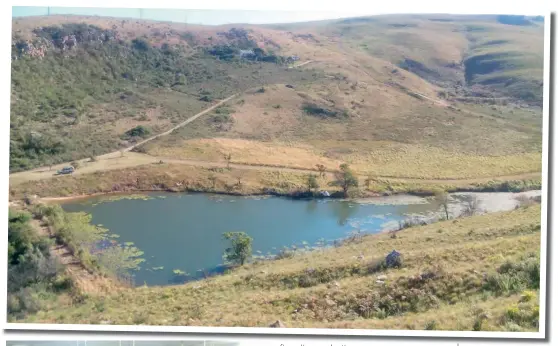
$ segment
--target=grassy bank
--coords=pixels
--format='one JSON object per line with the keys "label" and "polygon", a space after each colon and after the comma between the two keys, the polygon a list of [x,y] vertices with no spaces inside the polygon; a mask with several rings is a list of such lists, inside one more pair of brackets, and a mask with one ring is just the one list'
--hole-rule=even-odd
{"label": "grassy bank", "polygon": [[[271,194],[289,196],[295,196],[308,191],[308,173],[300,173],[265,170],[230,168],[207,168],[176,164],[150,164],[124,169],[116,169],[72,176],[62,176],[19,184],[10,187],[10,200],[22,199],[26,195],[37,195],[41,197],[83,197],[97,194],[116,193],[130,193],[142,191],[202,192],[242,195],[254,195]],[[353,195],[362,197],[386,194],[408,193],[422,195],[431,195],[441,189],[451,192],[466,191],[518,192],[533,189],[540,189],[540,179],[509,181],[486,180],[472,183],[468,181],[447,183],[442,181],[438,183],[384,179],[359,177],[359,188],[352,190]],[[321,178],[316,170],[318,187],[313,190],[327,190],[335,196],[341,190],[337,187],[329,185],[333,178],[329,173]]]}
{"label": "grassy bank", "polygon": [[[66,323],[87,323],[216,326],[267,326],[278,318],[289,327],[469,330],[500,331],[534,331],[538,329],[540,221],[540,206],[536,205],[512,211],[452,220],[403,230],[396,233],[365,236],[337,247],[299,254],[278,260],[257,262],[235,269],[228,274],[178,286],[134,288],[103,296],[90,295],[79,305],[63,304],[27,317],[21,322]],[[395,249],[402,254],[402,267],[388,268],[382,265],[385,255]]]}

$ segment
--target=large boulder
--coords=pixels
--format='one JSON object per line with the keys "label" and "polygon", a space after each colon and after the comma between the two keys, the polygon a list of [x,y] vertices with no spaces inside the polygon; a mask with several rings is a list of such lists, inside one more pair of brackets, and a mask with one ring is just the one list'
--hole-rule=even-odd
{"label": "large boulder", "polygon": [[402,266],[402,263],[401,254],[395,250],[394,250],[386,256],[385,261],[387,267],[390,268],[398,268]]}

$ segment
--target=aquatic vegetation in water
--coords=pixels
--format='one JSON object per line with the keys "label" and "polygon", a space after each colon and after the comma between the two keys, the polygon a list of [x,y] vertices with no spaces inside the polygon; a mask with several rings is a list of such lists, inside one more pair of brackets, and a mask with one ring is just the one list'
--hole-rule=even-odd
{"label": "aquatic vegetation in water", "polygon": [[[134,194],[132,195],[121,195],[105,196],[95,202],[95,203],[91,204],[91,206],[96,206],[102,203],[106,203],[111,202],[123,200],[150,200],[154,198],[146,195],[138,194]],[[165,198],[164,195],[163,198]]]}
{"label": "aquatic vegetation in water", "polygon": [[189,280],[188,279],[190,276],[190,274],[185,272],[185,271],[178,269],[174,269],[173,272],[173,276],[171,280],[170,281],[171,283],[178,284],[184,283]]}

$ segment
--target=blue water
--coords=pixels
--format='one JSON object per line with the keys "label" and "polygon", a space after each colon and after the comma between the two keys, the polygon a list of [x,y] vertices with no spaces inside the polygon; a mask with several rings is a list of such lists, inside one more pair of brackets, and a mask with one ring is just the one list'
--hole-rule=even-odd
{"label": "blue water", "polygon": [[[368,233],[378,232],[386,227],[387,222],[400,220],[408,213],[420,213],[432,210],[433,206],[429,204],[387,205],[360,204],[355,202],[334,200],[293,200],[279,197],[253,198],[199,194],[174,194],[152,193],[149,200],[125,199],[100,203],[98,198],[62,206],[68,211],[83,211],[92,214],[92,222],[103,226],[119,236],[118,242],[133,242],[144,254],[145,261],[139,271],[135,272],[135,284],[164,285],[173,282],[173,269],[179,269],[194,276],[203,274],[197,270],[203,269],[209,272],[220,271],[219,265],[223,263],[222,254],[228,243],[221,238],[224,232],[243,231],[253,238],[253,250],[255,255],[275,254],[286,246],[304,247],[303,242],[311,247],[324,240],[329,244],[358,230]],[[163,266],[162,270],[152,269]]]}

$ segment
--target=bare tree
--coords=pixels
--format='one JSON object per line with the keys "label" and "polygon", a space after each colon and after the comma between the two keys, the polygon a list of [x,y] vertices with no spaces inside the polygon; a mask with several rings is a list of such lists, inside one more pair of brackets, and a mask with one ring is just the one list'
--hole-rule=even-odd
{"label": "bare tree", "polygon": [[480,210],[480,206],[479,208],[480,203],[478,197],[474,195],[467,195],[465,198],[464,206],[464,210],[462,211],[461,216],[473,216],[479,212]]}
{"label": "bare tree", "polygon": [[227,169],[230,169],[230,164],[232,157],[233,156],[229,153],[224,155],[224,158],[227,162]]}
{"label": "bare tree", "polygon": [[326,166],[322,164],[317,164],[316,166],[319,172],[319,177],[323,178],[324,177],[325,177]]}
{"label": "bare tree", "polygon": [[242,181],[241,181],[244,176],[245,172],[246,171],[241,170],[237,170],[234,175],[236,177],[237,181],[236,186],[239,188],[243,187],[242,186]]}
{"label": "bare tree", "polygon": [[442,208],[445,214],[446,220],[449,220],[449,209],[450,199],[449,194],[445,191],[438,191],[435,196],[435,200],[438,205],[438,208]]}

